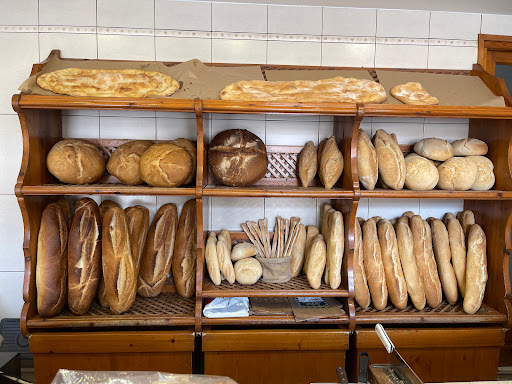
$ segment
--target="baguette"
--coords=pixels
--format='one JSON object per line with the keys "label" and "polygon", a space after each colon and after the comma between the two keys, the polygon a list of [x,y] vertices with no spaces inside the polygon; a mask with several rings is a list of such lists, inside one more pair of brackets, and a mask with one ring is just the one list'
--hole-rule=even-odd
{"label": "baguette", "polygon": [[100,216],[102,222],[104,217],[104,216],[107,211],[111,208],[113,207],[117,207],[120,208],[120,206],[115,202],[111,200],[104,200],[99,206]]}
{"label": "baguette", "polygon": [[354,285],[355,299],[357,302],[363,309],[368,307],[371,303],[370,293],[364,269],[363,252],[363,243],[361,227],[357,219],[355,223],[354,244],[354,254],[353,273]]}
{"label": "baguette", "polygon": [[136,269],[136,275],[138,276],[140,268],[140,263],[149,228],[149,210],[145,207],[138,205],[133,207],[129,207],[125,209],[126,216],[127,216],[132,254],[134,258]]}
{"label": "baguette", "polygon": [[62,198],[57,201],[58,206],[59,205],[60,205],[63,211],[67,225],[68,229],[68,231],[71,226],[73,218],[73,211],[71,205],[67,199],[63,198]]}
{"label": "baguette", "polygon": [[321,228],[321,233],[325,240],[328,232],[329,218],[329,211],[330,213],[332,209],[331,205],[326,203],[323,207],[323,211]]}
{"label": "baguette", "polygon": [[408,223],[409,218],[403,215],[395,227],[398,249],[404,276],[407,286],[407,290],[413,304],[416,309],[420,310],[424,309],[426,302],[425,292],[420,274],[419,273],[414,254],[413,235]]}
{"label": "baguette", "polygon": [[485,291],[485,288],[488,277],[487,272],[486,239],[485,233],[479,225],[475,224],[469,229],[468,238],[467,265],[466,272],[466,289],[463,304],[463,308],[466,313],[472,314],[478,311],[482,303]]}
{"label": "baguette", "polygon": [[360,183],[368,190],[372,190],[374,189],[378,179],[378,163],[377,154],[375,148],[366,132],[360,129],[359,130],[357,145],[357,172]]}
{"label": "baguette", "polygon": [[344,165],[343,154],[339,149],[334,136],[331,136],[325,143],[323,146],[318,167],[318,173],[320,180],[326,189],[331,189],[339,179],[343,171]]}
{"label": "baguette", "polygon": [[454,218],[447,221],[447,227],[449,239],[450,249],[452,257],[452,262],[459,289],[463,298],[465,296],[466,282],[466,249],[464,233],[462,227],[457,219]]}
{"label": "baguette", "polygon": [[38,312],[41,317],[53,317],[60,313],[64,307],[66,301],[67,291],[67,253],[68,229],[66,220],[66,216],[60,204],[54,203],[50,203],[44,209],[42,213],[37,245],[36,281],[37,297],[37,306]]}
{"label": "baguette", "polygon": [[403,213],[402,216],[402,217],[406,217],[410,219],[411,218],[414,216],[414,212],[410,211],[407,211]]}
{"label": "baguette", "polygon": [[210,232],[209,236],[206,243],[205,254],[205,258],[208,271],[210,277],[212,281],[215,285],[220,285],[222,280],[220,271],[219,264],[216,247],[217,239],[215,232]]}
{"label": "baguette", "polygon": [[182,208],[177,231],[174,249],[172,266],[171,264],[173,278],[176,289],[179,295],[186,298],[192,297],[195,293],[196,262],[197,252],[196,233],[197,235],[196,206],[196,202],[194,198],[186,202]]}
{"label": "baguette", "polygon": [[456,217],[453,213],[449,212],[444,215],[444,219],[445,225],[447,225],[449,220],[452,219],[456,219]]}
{"label": "baguette", "polygon": [[344,226],[342,213],[338,211],[335,211],[330,214],[330,219],[328,235],[326,243],[327,260],[326,261],[326,274],[328,278],[326,283],[330,285],[331,289],[337,289],[341,283],[341,268],[344,250]]}
{"label": "baguette", "polygon": [[379,174],[384,184],[389,187],[396,190],[401,190],[404,186],[406,174],[406,168],[404,156],[398,145],[393,137],[383,130],[377,130],[374,136],[374,143],[377,154]]}
{"label": "baguette", "polygon": [[142,254],[137,285],[137,291],[140,296],[147,297],[154,297],[159,295],[170,271],[172,262],[176,231],[178,223],[178,216],[176,204],[169,203],[161,206],[158,210],[152,222]]}
{"label": "baguette", "polygon": [[88,312],[93,299],[97,294],[101,272],[101,225],[99,208],[95,201],[89,198],[83,198],[76,202],[75,209],[76,214],[73,219],[68,238],[68,305],[71,312],[76,315],[83,315]]}
{"label": "baguette", "polygon": [[301,151],[299,157],[298,166],[298,170],[299,178],[303,187],[308,187],[311,182],[314,178],[316,174],[318,166],[317,154],[317,150],[312,141],[308,141],[308,142]]}
{"label": "baguette", "polygon": [[226,244],[228,252],[228,255],[231,256],[232,246],[232,242],[230,234],[228,230],[224,229],[219,233],[224,236],[226,240]]}
{"label": "baguette", "polygon": [[291,258],[292,256],[291,265],[291,272],[292,278],[298,276],[301,271],[303,267],[305,258],[306,242],[306,230],[304,224],[299,224],[297,238],[291,250]]}
{"label": "baguette", "polygon": [[310,250],[309,255],[307,271],[306,275],[308,282],[313,289],[319,289],[321,284],[321,279],[326,263],[326,245],[323,237],[321,234],[317,234],[312,241]]}
{"label": "baguette", "polygon": [[[325,234],[321,234],[324,236],[324,240],[326,244],[326,248],[329,241],[329,239],[331,235],[332,230],[331,225],[331,219],[332,215],[337,211],[335,209],[331,208],[326,214],[326,230]],[[329,285],[329,281],[330,273],[329,271],[330,265],[327,259],[326,264],[324,272],[324,281],[326,285]]]}
{"label": "baguette", "polygon": [[120,314],[128,310],[132,305],[135,300],[137,284],[136,268],[131,249],[129,232],[126,214],[120,207],[113,207],[105,213],[102,225],[102,262],[103,276],[105,284],[105,297],[106,303],[113,314]]}
{"label": "baguette", "polygon": [[221,232],[218,237],[216,247],[217,254],[219,265],[220,270],[222,274],[231,285],[235,282],[236,278],[233,265],[230,259],[230,253],[227,240],[225,234]]}
{"label": "baguette", "polygon": [[311,245],[313,240],[320,232],[318,228],[314,226],[311,225],[307,227],[306,239],[305,254],[305,259],[303,269],[304,274],[307,274],[307,270],[310,251]]}
{"label": "baguette", "polygon": [[408,299],[406,282],[404,277],[399,255],[396,235],[393,227],[389,220],[383,219],[378,223],[378,235],[381,251],[382,263],[383,263],[388,293],[392,303],[397,309],[406,309]]}
{"label": "baguette", "polygon": [[476,223],[475,221],[475,217],[473,212],[469,210],[464,210],[466,211],[460,212],[457,214],[457,218],[459,221],[462,227],[466,241],[467,243],[469,231],[471,226]]}
{"label": "baguette", "polygon": [[367,278],[373,304],[376,309],[381,310],[387,307],[388,293],[384,268],[382,260],[381,251],[375,221],[372,219],[368,219],[363,225],[363,253],[364,267]]}
{"label": "baguette", "polygon": [[457,280],[451,262],[451,256],[448,231],[442,221],[438,219],[435,219],[430,222],[432,235],[434,253],[437,264],[442,287],[446,298],[449,303],[453,305],[457,302],[458,297]]}
{"label": "baguette", "polygon": [[253,244],[246,242],[242,242],[244,243],[239,243],[237,244],[232,248],[230,257],[232,261],[238,261],[238,260],[250,257],[255,256],[258,254],[258,250],[256,246]]}

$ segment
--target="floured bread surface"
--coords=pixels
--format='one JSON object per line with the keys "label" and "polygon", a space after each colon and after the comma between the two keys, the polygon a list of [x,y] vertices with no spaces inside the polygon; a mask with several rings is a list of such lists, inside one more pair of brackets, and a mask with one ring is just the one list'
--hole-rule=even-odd
{"label": "floured bread surface", "polygon": [[386,93],[384,87],[380,84],[370,80],[350,78],[336,77],[335,78],[313,81],[302,80],[290,81],[261,81],[257,80],[249,81],[241,81],[228,85],[221,91],[220,96],[221,100],[253,101],[309,102],[364,103],[382,103],[386,98]]}
{"label": "floured bread surface", "polygon": [[408,83],[397,85],[392,88],[391,91],[392,96],[393,96],[402,102],[406,104],[419,105],[438,105],[438,99],[428,94],[427,92],[419,82],[408,82]]}
{"label": "floured bread surface", "polygon": [[150,95],[163,96],[169,96],[179,89],[179,83],[171,77],[159,72],[136,70],[112,70],[67,68],[60,70],[47,73],[40,76],[37,80],[37,84],[42,88],[60,94],[75,96],[129,97],[146,97]]}

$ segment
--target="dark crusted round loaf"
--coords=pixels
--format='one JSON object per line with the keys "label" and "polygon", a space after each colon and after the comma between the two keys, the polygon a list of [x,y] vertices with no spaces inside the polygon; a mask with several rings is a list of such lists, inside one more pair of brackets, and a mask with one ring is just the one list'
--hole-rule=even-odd
{"label": "dark crusted round loaf", "polygon": [[221,132],[214,137],[210,144],[209,151],[209,160],[210,168],[216,180],[225,185],[232,186],[247,186],[253,184],[265,176],[268,162],[266,148],[264,144],[260,138],[254,134],[244,129],[234,129]]}

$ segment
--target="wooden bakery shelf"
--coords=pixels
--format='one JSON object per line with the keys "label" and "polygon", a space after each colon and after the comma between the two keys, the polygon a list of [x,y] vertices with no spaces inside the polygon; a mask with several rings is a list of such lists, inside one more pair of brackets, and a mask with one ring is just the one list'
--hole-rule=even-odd
{"label": "wooden bakery shelf", "polygon": [[159,196],[164,195],[171,196],[195,196],[196,191],[194,187],[165,188],[161,187],[151,187],[146,185],[142,186],[131,186],[119,184],[100,184],[78,185],[54,184],[47,184],[43,185],[26,185],[21,188],[21,194],[26,196],[33,195],[95,195],[99,194],[104,195],[144,195]]}
{"label": "wooden bakery shelf", "polygon": [[310,198],[344,198],[349,199],[353,197],[353,191],[348,190],[344,190],[337,188],[327,189],[320,187],[310,187],[306,188],[294,186],[261,186],[239,187],[229,187],[213,185],[207,185],[203,190],[203,196],[222,197],[287,197]]}
{"label": "wooden bakery shelf", "polygon": [[385,198],[408,199],[456,199],[479,200],[491,200],[512,199],[512,191],[491,190],[485,191],[450,191],[444,190],[416,191],[405,189],[396,191],[387,189],[378,188],[374,190],[368,190],[360,189],[360,198]]}

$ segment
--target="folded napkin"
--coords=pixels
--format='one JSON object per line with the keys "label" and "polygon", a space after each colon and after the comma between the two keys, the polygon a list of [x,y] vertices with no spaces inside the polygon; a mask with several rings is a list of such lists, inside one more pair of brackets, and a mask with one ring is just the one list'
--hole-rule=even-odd
{"label": "folded napkin", "polygon": [[246,297],[236,297],[224,298],[220,297],[215,299],[204,307],[203,312],[204,316],[210,318],[242,317],[246,317],[249,316],[249,299]]}

